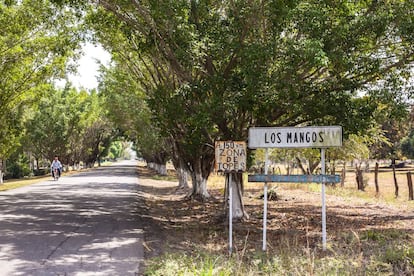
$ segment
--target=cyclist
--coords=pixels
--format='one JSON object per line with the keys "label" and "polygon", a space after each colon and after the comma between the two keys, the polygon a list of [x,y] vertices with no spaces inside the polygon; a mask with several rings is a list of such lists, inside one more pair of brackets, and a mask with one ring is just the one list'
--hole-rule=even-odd
{"label": "cyclist", "polygon": [[59,160],[57,155],[55,155],[53,162],[52,160],[51,169],[52,177],[54,177],[54,169],[57,169],[58,173],[58,177],[62,176],[61,175],[62,167],[63,167],[60,161]]}

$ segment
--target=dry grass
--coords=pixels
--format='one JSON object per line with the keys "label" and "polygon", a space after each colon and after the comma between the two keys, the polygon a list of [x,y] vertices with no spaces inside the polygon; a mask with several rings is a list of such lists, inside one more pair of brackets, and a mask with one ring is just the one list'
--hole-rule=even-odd
{"label": "dry grass", "polygon": [[48,178],[50,178],[50,176],[44,176],[40,177],[20,179],[7,180],[2,184],[0,184],[0,191],[4,191],[26,186],[30,185],[43,181]]}
{"label": "dry grass", "polygon": [[[147,275],[406,275],[414,272],[414,204],[404,199],[406,191],[403,172],[399,172],[400,188],[400,199],[392,199],[394,194],[392,178],[392,172],[387,171],[380,174],[380,197],[375,197],[375,187],[370,183],[365,192],[357,192],[353,173],[348,173],[344,188],[327,188],[327,217],[328,251],[321,250],[321,201],[319,184],[270,184],[276,189],[280,199],[276,201],[268,201],[267,252],[261,252],[262,237],[263,200],[259,199],[263,189],[263,183],[246,183],[244,201],[250,219],[246,221],[234,222],[234,253],[229,257],[228,250],[228,227],[223,207],[224,177],[219,175],[210,176],[208,185],[209,191],[215,199],[204,203],[184,199],[185,193],[176,190],[177,183],[141,178],[143,198],[147,205],[148,215],[161,231],[166,241],[160,245],[163,254],[148,263]],[[391,193],[391,205],[385,200],[389,197]]]}
{"label": "dry grass", "polygon": [[[30,185],[41,182],[47,180],[51,178],[50,174],[42,176],[29,177],[20,179],[15,179],[5,180],[3,184],[0,184],[0,191],[5,191],[14,189]],[[79,173],[79,171],[75,170],[74,170],[67,172],[63,172],[62,175],[63,176],[71,175]],[[83,169],[83,171],[87,170],[88,169]]]}

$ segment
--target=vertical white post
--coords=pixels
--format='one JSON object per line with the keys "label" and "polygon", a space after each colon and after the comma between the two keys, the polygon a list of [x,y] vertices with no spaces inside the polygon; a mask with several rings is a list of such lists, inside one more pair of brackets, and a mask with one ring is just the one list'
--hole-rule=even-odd
{"label": "vertical white post", "polygon": [[228,177],[229,184],[228,182],[229,202],[229,239],[229,249],[230,255],[232,252],[232,215],[232,175],[233,174],[229,173],[229,179]]}
{"label": "vertical white post", "polygon": [[[325,192],[325,181],[323,181],[322,184],[322,241],[323,251],[327,250],[326,249],[327,235],[326,230],[326,211]],[[325,175],[326,174],[325,165],[325,150],[323,147],[321,150],[321,167],[322,167],[321,171],[322,175]]]}
{"label": "vertical white post", "polygon": [[[263,251],[266,251],[267,241],[266,242],[267,223],[267,182],[265,182],[264,185],[264,202],[263,221],[263,245],[262,247]],[[266,148],[265,151],[265,175],[269,174],[268,173],[268,148]]]}

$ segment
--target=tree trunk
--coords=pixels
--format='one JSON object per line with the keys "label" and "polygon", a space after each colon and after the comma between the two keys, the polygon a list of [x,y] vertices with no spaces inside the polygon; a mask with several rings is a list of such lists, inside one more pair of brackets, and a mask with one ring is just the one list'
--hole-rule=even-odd
{"label": "tree trunk", "polygon": [[182,158],[180,158],[176,152],[176,148],[178,147],[175,147],[171,159],[177,175],[178,181],[178,189],[187,189],[189,188],[188,177],[188,171],[184,161]]}
{"label": "tree trunk", "polygon": [[244,189],[243,184],[243,173],[231,173],[231,182],[229,182],[230,173],[225,173],[225,193],[224,208],[228,211],[229,188],[230,184],[232,188],[232,214],[233,220],[249,219],[249,216],[246,211],[244,207],[243,196]]}
{"label": "tree trunk", "polygon": [[171,158],[172,162],[177,174],[178,182],[178,189],[187,189],[189,188],[188,177],[188,169],[185,162],[181,157],[180,159],[179,150],[178,152],[179,147],[173,138],[172,140],[171,138],[171,144],[173,145],[172,150]]}
{"label": "tree trunk", "polygon": [[184,163],[184,161],[180,159],[178,162],[178,164],[176,167],[177,176],[179,181],[178,186],[179,189],[187,189],[189,188],[188,179],[188,172],[186,168],[183,163]]}
{"label": "tree trunk", "polygon": [[358,190],[364,191],[363,174],[363,173],[360,167],[356,166],[355,169],[357,186]]}
{"label": "tree trunk", "polygon": [[207,190],[207,181],[210,171],[206,171],[205,167],[203,171],[203,165],[201,159],[198,159],[193,163],[192,168],[191,174],[192,182],[192,192],[187,196],[201,201],[204,201],[210,197],[210,195]]}
{"label": "tree trunk", "polygon": [[378,181],[379,165],[377,161],[375,164],[374,178],[376,191],[376,196],[379,196],[379,185]]}
{"label": "tree trunk", "polygon": [[203,177],[201,173],[194,172],[191,174],[193,186],[192,187],[192,191],[189,197],[194,198],[201,201],[204,201],[210,197],[210,195],[207,190],[207,179]]}
{"label": "tree trunk", "polygon": [[163,176],[167,176],[168,175],[167,170],[166,164],[165,163],[163,164],[158,164],[158,173]]}
{"label": "tree trunk", "polygon": [[344,187],[345,179],[346,175],[346,171],[345,164],[344,166],[341,173],[341,187]]}
{"label": "tree trunk", "polygon": [[3,178],[4,174],[3,167],[4,169],[4,163],[2,159],[0,159],[0,184],[3,184],[4,182]]}
{"label": "tree trunk", "polygon": [[395,197],[397,198],[399,195],[399,189],[397,180],[396,175],[395,164],[395,160],[392,165],[393,173],[394,182],[395,188]]}
{"label": "tree trunk", "polygon": [[407,200],[414,200],[413,187],[411,172],[407,172],[407,178],[409,199]]}
{"label": "tree trunk", "polygon": [[295,157],[298,165],[302,172],[302,174],[307,174],[307,171],[303,165],[302,162],[299,157]]}
{"label": "tree trunk", "polygon": [[319,166],[320,162],[318,159],[317,161],[313,162],[309,161],[309,174],[313,174],[316,168]]}

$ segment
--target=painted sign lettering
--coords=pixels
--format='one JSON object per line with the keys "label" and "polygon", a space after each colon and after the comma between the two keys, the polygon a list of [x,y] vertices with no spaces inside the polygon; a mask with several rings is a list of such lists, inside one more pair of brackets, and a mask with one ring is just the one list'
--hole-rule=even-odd
{"label": "painted sign lettering", "polygon": [[237,171],[246,171],[246,143],[242,141],[216,141],[215,146],[215,171],[222,171],[226,172]]}
{"label": "painted sign lettering", "polygon": [[338,126],[323,126],[319,127],[274,127],[276,128],[268,127],[254,127],[249,129],[249,148],[317,148],[338,147],[342,146],[342,127]]}

